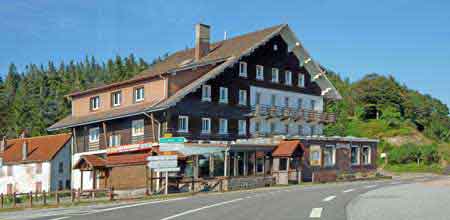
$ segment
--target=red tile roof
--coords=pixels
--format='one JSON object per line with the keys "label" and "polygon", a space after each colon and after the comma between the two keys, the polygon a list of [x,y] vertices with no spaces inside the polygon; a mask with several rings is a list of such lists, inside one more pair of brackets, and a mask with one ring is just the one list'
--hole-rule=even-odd
{"label": "red tile roof", "polygon": [[152,154],[148,153],[129,153],[127,154],[120,154],[108,155],[106,161],[106,165],[109,166],[128,165],[137,165],[144,164],[148,163],[146,158],[150,155]]}
{"label": "red tile roof", "polygon": [[280,142],[278,146],[275,149],[272,154],[272,156],[281,157],[288,157],[292,156],[295,151],[296,151],[298,147],[302,147],[303,149],[303,146],[299,140],[291,140],[289,141],[284,141]]}
{"label": "red tile roof", "polygon": [[[5,151],[0,155],[3,159],[3,162],[7,164],[10,163],[41,162],[52,160],[55,155],[60,151],[71,138],[71,134],[65,133],[66,134],[61,134],[35,137],[14,139],[7,140]],[[22,147],[24,142],[27,142],[28,146],[28,154],[26,160],[22,160]]]}

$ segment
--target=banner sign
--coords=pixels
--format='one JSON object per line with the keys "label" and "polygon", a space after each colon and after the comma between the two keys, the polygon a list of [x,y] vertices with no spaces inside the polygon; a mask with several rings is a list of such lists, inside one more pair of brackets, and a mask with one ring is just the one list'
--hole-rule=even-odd
{"label": "banner sign", "polygon": [[141,150],[150,149],[151,148],[153,144],[149,142],[149,143],[134,144],[126,145],[111,147],[107,148],[107,154],[120,153],[128,152],[133,151],[137,151]]}

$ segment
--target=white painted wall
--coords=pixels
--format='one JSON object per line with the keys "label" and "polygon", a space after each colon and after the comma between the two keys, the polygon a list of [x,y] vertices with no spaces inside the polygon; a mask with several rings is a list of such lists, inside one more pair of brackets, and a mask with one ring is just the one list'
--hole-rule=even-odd
{"label": "white painted wall", "polygon": [[[50,189],[50,182],[51,166],[50,162],[42,162],[42,171],[40,174],[36,174],[36,168],[37,164],[35,163],[20,164],[14,165],[5,165],[0,168],[0,193],[7,193],[7,184],[13,184],[13,187],[17,193],[23,193],[33,191],[33,193],[36,189],[36,182],[42,182],[42,190],[49,191]],[[13,171],[11,176],[7,176],[7,166],[12,166]]]}
{"label": "white painted wall", "polygon": [[[285,97],[289,97],[288,107],[297,108],[299,98],[303,101],[302,105],[304,109],[310,109],[310,101],[313,100],[316,102],[314,111],[323,112],[324,107],[323,96],[316,96],[299,93],[265,88],[252,86],[250,88],[250,104],[255,107],[256,103],[256,94],[259,93],[260,95],[260,105],[271,105],[271,98],[273,94],[276,96],[275,105],[281,107],[285,107]],[[253,118],[250,121],[250,133],[255,133],[255,126],[256,122],[260,122],[260,132],[265,133],[270,133],[270,124],[275,122],[275,132],[281,134],[296,135],[300,135],[299,125],[302,125],[303,129],[303,135],[321,135],[323,132],[323,124],[300,122],[288,122],[289,128],[289,132],[287,133],[285,128],[286,122],[281,121],[278,119],[271,119],[269,120]],[[315,127],[314,133],[311,133],[311,127]]]}
{"label": "white painted wall", "polygon": [[[83,190],[93,189],[93,176],[91,171],[84,171],[83,174]],[[81,174],[80,170],[76,169],[73,169],[73,165],[72,168],[72,189],[77,189],[81,188]],[[72,156],[72,164],[75,165],[78,161],[82,155],[102,154],[106,154],[106,150],[101,150],[97,151],[92,151],[80,153],[77,153]],[[99,184],[100,183],[98,174],[97,177],[97,188]]]}

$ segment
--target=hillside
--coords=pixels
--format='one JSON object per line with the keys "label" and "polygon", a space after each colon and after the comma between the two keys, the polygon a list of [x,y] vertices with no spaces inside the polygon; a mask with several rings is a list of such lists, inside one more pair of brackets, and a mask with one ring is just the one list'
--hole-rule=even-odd
{"label": "hillside", "polygon": [[377,138],[381,140],[379,152],[387,153],[389,162],[388,166],[393,167],[406,164],[411,168],[411,164],[416,164],[418,170],[427,171],[429,167],[433,167],[433,171],[446,167],[450,158],[450,120],[448,107],[440,101],[432,97],[410,89],[405,85],[401,85],[391,76],[384,76],[376,74],[369,74],[359,81],[352,82],[348,79],[343,80],[338,74],[328,71],[328,75],[343,96],[343,101],[327,103],[327,110],[337,112],[337,123],[326,127],[325,134],[334,135],[364,137]]}

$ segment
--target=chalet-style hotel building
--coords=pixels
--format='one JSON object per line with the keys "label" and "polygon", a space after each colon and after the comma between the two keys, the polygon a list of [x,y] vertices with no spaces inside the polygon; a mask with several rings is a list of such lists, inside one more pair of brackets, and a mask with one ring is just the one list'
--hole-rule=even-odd
{"label": "chalet-style hotel building", "polygon": [[171,180],[181,183],[186,179],[213,180],[217,178],[226,179],[230,190],[246,181],[255,185],[264,184],[271,178],[278,183],[287,183],[291,181],[329,181],[344,172],[370,171],[375,168],[377,140],[347,137],[322,137],[323,124],[335,122],[334,113],[324,112],[324,99],[339,100],[341,96],[318,65],[307,52],[289,26],[284,24],[212,43],[210,39],[210,26],[198,23],[195,27],[195,47],[179,51],[131,79],[70,94],[72,105],[72,114],[51,126],[48,130],[71,129],[73,136],[73,157],[72,187],[85,189],[111,187],[118,189],[138,189],[146,186],[147,164],[146,158],[150,155],[160,154],[164,152],[159,146],[159,137],[185,137],[187,142],[167,152],[178,155],[181,171],[173,174]]}

